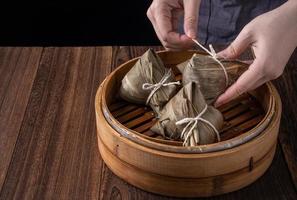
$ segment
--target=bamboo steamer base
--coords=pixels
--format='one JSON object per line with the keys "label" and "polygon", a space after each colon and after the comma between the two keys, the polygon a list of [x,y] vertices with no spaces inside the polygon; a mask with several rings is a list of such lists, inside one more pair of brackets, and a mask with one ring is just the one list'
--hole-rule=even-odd
{"label": "bamboo steamer base", "polygon": [[270,165],[275,153],[276,143],[262,159],[253,164],[253,166],[249,166],[241,170],[231,173],[223,175],[205,178],[179,178],[149,173],[143,170],[137,168],[119,159],[111,152],[108,149],[98,137],[99,151],[105,163],[112,172],[129,183],[139,188],[150,192],[167,196],[178,197],[208,197],[238,190],[252,183],[264,174],[264,173]]}
{"label": "bamboo steamer base", "polygon": [[[222,133],[223,141],[217,143],[190,148],[182,147],[180,142],[160,139],[149,132],[149,128],[153,125],[153,117],[150,110],[143,107],[119,102],[116,95],[120,85],[120,81],[138,59],[136,58],[120,66],[106,78],[97,91],[95,102],[98,147],[102,158],[108,167],[118,176],[134,186],[153,193],[169,196],[180,197],[204,197],[217,195],[234,191],[247,186],[263,175],[272,162],[276,147],[281,114],[281,103],[280,98],[274,86],[270,83],[250,93],[253,98],[245,97],[232,102],[221,110],[227,123]],[[191,57],[193,52],[161,52],[159,54],[167,67],[171,67]],[[260,106],[263,110],[254,109],[252,105]],[[254,104],[256,99],[260,104]],[[243,140],[243,143],[236,143]]]}

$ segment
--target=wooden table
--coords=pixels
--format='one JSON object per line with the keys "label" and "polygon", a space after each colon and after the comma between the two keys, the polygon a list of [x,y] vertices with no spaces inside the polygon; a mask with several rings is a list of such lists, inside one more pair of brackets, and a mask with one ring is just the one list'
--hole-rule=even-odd
{"label": "wooden table", "polygon": [[[133,199],[171,199],[143,191],[128,184],[117,177],[108,169],[101,159],[97,146],[94,107],[94,96],[99,85],[106,76],[121,63],[141,54],[149,47],[99,47],[77,48],[0,48],[0,192],[0,199]],[[290,60],[283,76],[275,82],[281,95],[283,103],[283,113],[279,138],[279,143],[273,163],[267,172],[255,183],[239,191],[212,198],[213,199],[297,199],[297,76],[297,52],[295,52]]]}

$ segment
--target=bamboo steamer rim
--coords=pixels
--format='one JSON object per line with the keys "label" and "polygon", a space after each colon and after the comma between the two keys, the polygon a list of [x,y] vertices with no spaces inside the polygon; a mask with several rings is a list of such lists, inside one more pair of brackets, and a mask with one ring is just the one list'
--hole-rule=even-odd
{"label": "bamboo steamer rim", "polygon": [[[203,153],[216,152],[222,150],[230,149],[234,147],[238,146],[247,142],[259,135],[264,130],[271,120],[273,116],[273,114],[267,118],[266,123],[262,125],[261,129],[257,129],[251,137],[247,134],[253,130],[251,130],[241,135],[228,140],[222,142],[205,145],[195,146],[198,147],[203,147],[197,149],[194,147],[188,147],[174,146],[168,145],[150,140],[146,138],[142,137],[142,135],[134,130],[128,129],[117,121],[116,119],[112,119],[112,117],[106,112],[110,112],[105,109],[104,109],[102,105],[103,110],[103,114],[109,125],[119,133],[119,135],[124,137],[138,144],[151,148],[164,151],[178,153]],[[230,140],[236,140],[238,137],[240,140],[240,136],[244,135],[245,134],[246,134],[246,141],[241,143],[235,143],[236,141],[230,144]],[[216,148],[216,145],[222,143],[226,143],[225,148],[220,147],[220,149]],[[118,123],[118,126],[117,126],[113,124]],[[254,128],[261,126],[259,125]]]}
{"label": "bamboo steamer rim", "polygon": [[[248,131],[240,135],[225,141],[210,144],[191,147],[176,146],[160,143],[156,141],[151,140],[145,137],[141,134],[133,130],[127,128],[122,124],[115,119],[108,108],[107,103],[105,97],[109,94],[106,94],[106,88],[111,78],[117,73],[126,65],[133,62],[137,61],[140,57],[137,57],[126,62],[122,64],[108,76],[105,79],[100,86],[102,90],[102,95],[98,98],[102,98],[102,105],[103,114],[105,118],[111,127],[117,131],[120,135],[138,144],[151,148],[158,150],[176,153],[184,153],[188,154],[195,153],[204,153],[215,152],[224,150],[232,148],[238,146],[247,142],[258,136],[269,124],[274,115],[275,111],[275,99],[272,94],[276,92],[273,85],[269,82],[265,84],[267,88],[269,95],[269,99],[268,108],[266,113],[263,119],[255,127]],[[161,54],[166,53],[166,51],[159,51],[156,53]],[[193,51],[193,53],[200,53],[202,52]]]}

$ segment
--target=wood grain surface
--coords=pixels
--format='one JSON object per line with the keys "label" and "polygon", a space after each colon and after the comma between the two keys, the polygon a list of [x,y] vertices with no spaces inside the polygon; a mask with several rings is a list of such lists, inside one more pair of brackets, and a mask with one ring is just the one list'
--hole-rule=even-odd
{"label": "wood grain surface", "polygon": [[[95,93],[99,85],[108,74],[120,64],[145,52],[148,47],[130,47],[89,47],[55,48],[51,47],[43,48],[0,48],[0,199],[103,199],[160,199],[164,200],[172,198],[155,195],[141,190],[128,184],[114,175],[106,166],[101,159],[97,146],[94,106]],[[228,194],[209,199],[297,199],[297,73],[297,51],[292,56],[282,77],[274,81],[281,95],[283,106],[283,111],[279,141],[277,148],[276,155],[270,168],[262,177],[253,184],[241,190]],[[159,47],[152,47],[156,49],[162,49]]]}

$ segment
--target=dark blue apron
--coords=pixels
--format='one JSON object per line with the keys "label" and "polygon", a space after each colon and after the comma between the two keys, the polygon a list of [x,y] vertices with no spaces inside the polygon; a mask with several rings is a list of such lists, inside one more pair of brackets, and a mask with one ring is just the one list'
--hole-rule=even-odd
{"label": "dark blue apron", "polygon": [[284,0],[202,0],[201,3],[199,15],[198,32],[198,37],[199,41],[203,44],[227,44],[233,41],[245,25],[257,16],[274,9],[278,7],[286,1]]}

